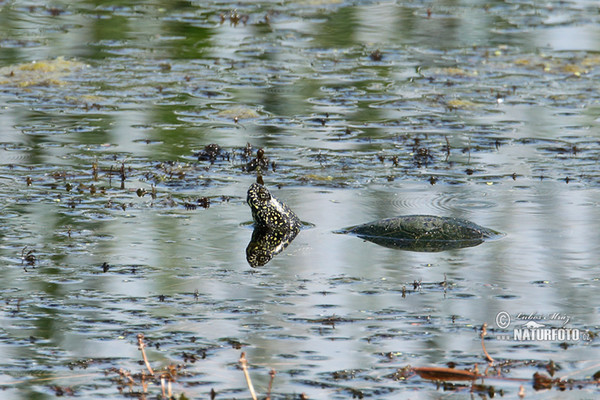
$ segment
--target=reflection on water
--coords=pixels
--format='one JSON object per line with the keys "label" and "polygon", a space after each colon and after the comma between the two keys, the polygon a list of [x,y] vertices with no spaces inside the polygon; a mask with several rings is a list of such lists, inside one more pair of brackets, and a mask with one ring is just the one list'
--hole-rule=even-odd
{"label": "reflection on water", "polygon": [[251,240],[246,249],[246,258],[251,267],[258,267],[266,265],[273,257],[283,251],[295,238],[300,231],[295,229],[281,231],[269,229],[264,227],[256,226],[253,231]]}
{"label": "reflection on water", "polygon": [[443,240],[426,240],[422,241],[413,239],[398,239],[373,236],[356,235],[360,238],[387,248],[407,251],[426,252],[437,252],[455,249],[459,249],[469,247],[473,247],[483,243],[484,240],[480,239]]}
{"label": "reflection on water", "polygon": [[[489,323],[487,350],[498,360],[533,360],[539,364],[515,365],[506,376],[528,379],[550,359],[561,367],[560,374],[582,379],[594,373],[597,343],[515,342],[497,338],[521,323],[518,314],[569,315],[569,328],[597,331],[600,189],[598,124],[599,18],[596,2],[473,2],[424,4],[420,2],[386,3],[332,1],[240,4],[183,2],[120,4],[60,0],[51,6],[12,2],[0,5],[0,286],[3,307],[0,315],[0,385],[6,398],[53,398],[62,390],[88,399],[113,397],[119,392],[118,369],[140,372],[137,333],[147,336],[149,360],[157,370],[172,363],[186,366],[174,385],[175,393],[205,399],[213,388],[220,397],[245,397],[246,387],[240,372],[230,368],[246,350],[256,387],[265,394],[271,367],[278,371],[273,390],[285,397],[305,392],[309,398],[396,397],[409,389],[414,397],[437,397],[437,386],[416,378],[394,380],[398,367],[456,364],[461,370],[482,362],[477,327]],[[507,233],[505,238],[476,247],[438,252],[399,252],[331,232],[343,227],[405,214],[429,214],[468,219]],[[270,189],[313,227],[294,238],[263,237],[239,226],[249,219],[245,193],[255,176],[244,168],[261,147],[270,161],[263,178]],[[510,313],[514,325],[504,331],[493,324],[499,310]],[[223,150],[216,159],[199,159],[198,152],[214,142]],[[247,261],[268,259],[289,243],[265,268],[249,269]],[[519,387],[493,382],[497,389],[515,395]],[[78,67],[68,71],[59,68],[61,60]],[[560,393],[578,399],[580,389]]]}

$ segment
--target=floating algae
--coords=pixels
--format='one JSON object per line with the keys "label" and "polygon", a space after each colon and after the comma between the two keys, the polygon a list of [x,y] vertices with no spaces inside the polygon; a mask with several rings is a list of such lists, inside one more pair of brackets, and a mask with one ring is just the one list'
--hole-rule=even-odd
{"label": "floating algae", "polygon": [[0,85],[8,85],[23,88],[34,86],[59,86],[67,84],[61,79],[69,74],[84,69],[87,65],[81,62],[72,60],[67,60],[63,57],[59,57],[53,60],[34,61],[29,63],[18,64],[0,68]]}

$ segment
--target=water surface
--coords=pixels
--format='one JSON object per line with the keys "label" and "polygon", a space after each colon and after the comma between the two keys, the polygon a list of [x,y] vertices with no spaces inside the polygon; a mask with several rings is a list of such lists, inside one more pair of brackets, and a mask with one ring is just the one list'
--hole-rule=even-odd
{"label": "water surface", "polygon": [[[409,366],[486,367],[478,331],[483,323],[490,325],[486,349],[504,367],[503,375],[523,382],[489,381],[477,393],[490,397],[490,388],[515,396],[522,383],[527,396],[580,398],[596,394],[594,384],[564,392],[534,390],[532,374],[545,372],[550,359],[561,368],[554,376],[588,380],[597,370],[598,340],[517,342],[497,338],[528,321],[518,314],[546,316],[544,323],[554,327],[553,313],[569,317],[568,326],[586,334],[598,332],[600,232],[599,114],[600,34],[596,3],[583,1],[538,3],[468,1],[448,3],[344,1],[276,2],[105,2],[81,1],[42,5],[13,2],[0,5],[0,269],[3,308],[0,315],[0,384],[7,398],[46,399],[70,392],[91,400],[140,390],[141,356],[135,336],[145,334],[150,362],[157,371],[171,364],[184,366],[173,385],[175,395],[207,399],[214,388],[218,398],[251,398],[236,360],[245,350],[258,393],[266,394],[270,368],[276,369],[273,398],[291,398],[408,397],[415,398],[470,397],[469,387],[442,388],[415,375],[403,380],[397,370]],[[433,254],[392,250],[332,231],[348,226],[403,214],[430,214],[463,218],[507,234],[504,238],[469,248]],[[245,250],[252,233],[245,191],[257,176],[245,167],[261,147],[271,162],[262,172],[266,186],[309,224],[290,246],[264,267],[255,270],[246,263]],[[212,162],[198,155],[211,142],[223,149]],[[494,319],[503,310],[514,319],[509,329],[499,329]],[[137,375],[133,390],[118,373],[119,367]],[[154,398],[161,390],[154,383],[147,389]]]}

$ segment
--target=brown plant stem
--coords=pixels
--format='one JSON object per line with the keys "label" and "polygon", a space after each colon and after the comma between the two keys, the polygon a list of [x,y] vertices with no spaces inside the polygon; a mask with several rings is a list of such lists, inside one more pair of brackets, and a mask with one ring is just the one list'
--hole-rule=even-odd
{"label": "brown plant stem", "polygon": [[242,370],[243,370],[248,387],[253,400],[257,400],[256,394],[250,377],[248,371],[247,361],[245,356],[245,352],[242,352],[239,361],[241,365]]}
{"label": "brown plant stem", "polygon": [[481,342],[483,351],[486,357],[487,361],[493,364],[494,363],[494,359],[490,356],[485,347],[484,340],[484,338],[487,334],[487,323],[485,323],[482,325],[481,332]]}
{"label": "brown plant stem", "polygon": [[154,375],[154,372],[151,367],[148,360],[144,350],[145,346],[144,341],[143,343],[144,335],[140,333],[137,336],[139,348],[140,349],[146,366],[150,374],[150,375]]}
{"label": "brown plant stem", "polygon": [[276,375],[276,371],[273,369],[271,369],[269,373],[270,377],[266,399],[267,400],[271,400],[271,395],[272,387],[275,375]]}

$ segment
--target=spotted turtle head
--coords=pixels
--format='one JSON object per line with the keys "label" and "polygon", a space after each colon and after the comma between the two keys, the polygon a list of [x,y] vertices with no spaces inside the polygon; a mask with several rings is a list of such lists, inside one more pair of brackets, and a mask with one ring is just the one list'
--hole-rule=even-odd
{"label": "spotted turtle head", "polygon": [[252,215],[256,225],[260,227],[264,227],[269,229],[285,231],[288,230],[298,230],[301,224],[296,214],[283,203],[271,195],[266,187],[258,183],[254,183],[248,188],[247,198],[247,202],[251,209]]}

